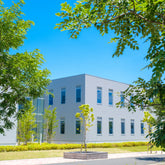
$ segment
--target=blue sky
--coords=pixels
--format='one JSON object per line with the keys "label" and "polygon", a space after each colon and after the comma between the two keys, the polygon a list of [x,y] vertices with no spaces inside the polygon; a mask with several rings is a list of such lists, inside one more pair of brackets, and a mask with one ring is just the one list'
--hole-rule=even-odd
{"label": "blue sky", "polygon": [[[40,0],[25,0],[25,4],[23,8],[23,12],[25,13],[25,20],[31,20],[35,22],[35,26],[32,26],[27,35],[27,40],[25,40],[24,46],[20,47],[18,51],[32,51],[37,48],[40,49],[41,53],[43,54],[46,61],[44,66],[50,70],[52,74],[50,78],[52,79],[70,76],[84,73],[93,75],[109,79],[126,83],[131,83],[139,77],[149,79],[152,73],[146,69],[142,71],[141,69],[148,63],[144,58],[148,48],[148,44],[143,42],[139,40],[140,50],[136,51],[126,49],[123,55],[119,57],[112,58],[112,54],[115,52],[116,43],[109,44],[110,38],[114,36],[113,32],[110,31],[106,36],[101,36],[98,31],[94,28],[87,29],[82,31],[78,39],[70,39],[68,31],[62,32],[57,29],[54,29],[55,24],[62,20],[54,14],[60,11],[60,4],[66,1],[66,0],[51,0],[46,1]],[[5,5],[9,6],[12,4],[10,0],[4,0]],[[73,4],[77,0],[67,0],[69,3]],[[14,1],[18,3],[18,0]]]}

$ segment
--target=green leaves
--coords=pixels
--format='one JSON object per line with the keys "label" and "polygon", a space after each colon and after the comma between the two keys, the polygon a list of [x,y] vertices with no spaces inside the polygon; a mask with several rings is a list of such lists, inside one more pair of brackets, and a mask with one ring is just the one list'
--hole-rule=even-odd
{"label": "green leaves", "polygon": [[94,114],[91,112],[93,112],[93,108],[90,108],[88,104],[81,104],[83,105],[79,106],[80,112],[76,113],[75,117],[79,119],[80,119],[81,122],[83,126],[84,131],[83,132],[84,139],[85,151],[87,151],[86,144],[86,133],[89,129],[89,128],[93,126],[93,124],[92,124],[94,120]]}
{"label": "green leaves", "polygon": [[31,21],[26,21],[21,18],[24,14],[21,10],[22,5],[24,4],[24,0],[20,0],[17,4],[13,2],[12,6],[8,8],[4,6],[2,1],[0,0],[0,101],[0,133],[4,133],[6,129],[10,129],[15,125],[11,120],[12,117],[18,116],[16,110],[17,104],[26,104],[26,99],[24,98],[28,96],[34,98],[38,97],[44,94],[46,88],[50,82],[48,78],[50,72],[46,69],[42,69],[42,65],[44,61],[43,55],[37,49],[31,52],[18,53],[10,55],[9,50],[12,49],[16,49],[24,44],[24,40],[26,37],[27,32],[34,23]]}
{"label": "green leaves", "polygon": [[21,7],[24,3],[24,1],[23,0],[18,3],[13,3],[13,7],[12,5],[10,8],[6,8],[2,6],[1,5],[0,14],[0,52],[9,51],[10,48],[16,49],[20,46],[23,45],[24,41],[22,40],[26,39],[25,35],[26,35],[28,29],[30,29],[31,25],[35,24],[31,21],[24,21],[22,18],[23,12],[22,14]]}
{"label": "green leaves", "polygon": [[[80,118],[81,114],[82,116],[83,117],[85,121],[84,121],[87,125],[90,121],[90,119],[93,123],[94,119],[94,114],[92,114],[93,110],[93,108],[89,108],[89,105],[88,104],[84,104],[80,106],[79,107],[79,108],[81,112],[82,113],[76,113],[75,117]],[[90,127],[90,125],[89,125],[86,127],[87,131],[89,129],[87,127]]]}
{"label": "green leaves", "polygon": [[52,110],[50,110],[50,105],[46,110],[45,108],[45,113],[43,117],[44,117],[44,124],[45,134],[47,142],[48,142],[50,143],[52,139],[55,135],[56,132],[55,129],[56,128],[58,127],[58,120],[56,120],[56,116],[57,112],[56,113],[56,108],[55,108]]}
{"label": "green leaves", "polygon": [[24,113],[20,116],[18,120],[17,133],[17,138],[19,143],[22,142],[26,145],[28,141],[30,141],[32,137],[32,135],[34,135],[37,133],[33,130],[37,127],[37,124],[34,122],[36,121],[35,114],[33,113],[35,109],[33,105],[32,106],[32,101],[28,101],[26,102],[28,103],[24,104],[24,108],[23,109]]}
{"label": "green leaves", "polygon": [[[149,46],[148,51],[145,57],[148,63],[148,64],[145,68],[151,69],[153,74],[151,78],[148,82],[140,78],[135,82],[135,86],[130,85],[130,87],[124,92],[124,96],[127,101],[128,99],[127,106],[129,111],[133,110],[134,112],[138,108],[142,109],[147,107],[154,106],[157,104],[160,106],[165,106],[165,83],[164,85],[165,62],[165,0],[159,0],[148,1],[122,0],[122,1],[116,0],[82,0],[77,2],[74,8],[71,8],[66,2],[62,6],[62,12],[57,14],[59,16],[64,20],[56,25],[56,28],[63,30],[69,30],[71,38],[77,38],[82,29],[87,28],[94,26],[100,33],[102,35],[109,33],[111,29],[117,35],[109,41],[111,42],[117,42],[117,46],[115,51],[113,55],[118,57],[123,54],[126,47],[129,47],[134,50],[138,50],[139,46],[137,40],[140,35],[140,39],[147,39],[144,41],[149,42]],[[164,123],[162,122],[155,126],[158,128],[163,127],[163,131],[161,133],[165,130],[164,127]],[[88,114],[82,106],[80,110],[84,110],[83,114],[86,116]],[[155,101],[151,102],[148,100],[152,98]],[[160,136],[153,135],[155,138],[159,138]],[[131,102],[128,98],[132,95]],[[155,102],[158,98],[159,102]],[[120,106],[119,102],[116,106]],[[163,145],[161,142],[159,144]]]}
{"label": "green leaves", "polygon": [[[137,37],[147,38],[146,41],[150,41],[150,46],[147,53],[146,58],[149,62],[149,64],[147,67],[152,69],[153,73],[152,77],[154,81],[160,79],[165,71],[164,65],[165,61],[164,57],[165,51],[165,41],[164,37],[165,25],[163,22],[165,22],[164,16],[165,10],[165,3],[163,0],[147,1],[112,1],[102,0],[98,1],[92,0],[82,0],[77,2],[73,9],[67,2],[63,3],[61,8],[62,12],[56,14],[64,19],[54,27],[60,29],[61,31],[68,30],[71,38],[77,38],[82,29],[91,27],[92,26],[96,27],[102,36],[103,35],[111,30],[116,34],[117,38],[111,39],[111,41],[117,42],[117,46],[116,50],[113,55],[113,57],[122,55],[126,47],[127,46],[134,50],[138,50],[139,48],[137,41]],[[159,58],[155,57],[159,54]]]}
{"label": "green leaves", "polygon": [[147,122],[148,126],[149,124],[151,128],[154,124],[156,122],[154,117],[147,111],[145,111],[144,114],[143,122]]}

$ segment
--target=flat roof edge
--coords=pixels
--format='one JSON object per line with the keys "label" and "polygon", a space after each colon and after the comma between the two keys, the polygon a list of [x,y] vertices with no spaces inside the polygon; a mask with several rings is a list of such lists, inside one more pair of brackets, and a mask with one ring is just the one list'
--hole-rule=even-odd
{"label": "flat roof edge", "polygon": [[103,78],[101,77],[88,74],[82,73],[84,74],[81,74],[70,76],[59,78],[51,80],[54,81],[62,79],[76,77],[81,76],[85,75],[83,76],[88,76],[97,78],[106,80],[115,82],[124,84],[129,85],[130,85],[130,84],[118,81],[112,80],[107,78]]}

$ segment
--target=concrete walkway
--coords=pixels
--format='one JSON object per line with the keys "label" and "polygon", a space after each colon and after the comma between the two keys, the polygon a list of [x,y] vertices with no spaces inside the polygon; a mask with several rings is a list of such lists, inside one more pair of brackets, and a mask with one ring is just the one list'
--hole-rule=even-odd
{"label": "concrete walkway", "polygon": [[[58,163],[73,162],[81,162],[85,160],[69,159],[65,159],[62,157],[56,157],[54,158],[46,158],[30,159],[13,160],[1,161],[0,160],[0,165],[41,165],[48,164],[46,165],[50,164],[50,165]],[[155,151],[151,154],[150,154],[146,152],[138,152],[124,153],[114,154],[110,154],[108,155],[108,159],[124,158],[131,157],[143,157],[154,155],[152,156],[157,155],[164,154],[165,156],[165,152],[157,151],[156,153]],[[161,164],[163,163],[158,163],[154,165],[165,165],[165,163]]]}

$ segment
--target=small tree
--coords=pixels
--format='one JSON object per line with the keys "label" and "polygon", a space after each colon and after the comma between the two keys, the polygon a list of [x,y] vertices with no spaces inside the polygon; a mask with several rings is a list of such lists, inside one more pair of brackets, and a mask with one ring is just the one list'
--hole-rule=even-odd
{"label": "small tree", "polygon": [[22,111],[23,109],[24,114],[21,115],[18,120],[17,135],[18,143],[23,142],[26,146],[27,144],[27,142],[31,140],[33,134],[34,136],[36,132],[33,130],[37,127],[35,115],[33,112],[34,112],[35,108],[32,103],[32,101],[28,101],[23,107],[23,108],[19,110]]}
{"label": "small tree", "polygon": [[93,112],[93,108],[89,108],[89,105],[85,104],[80,106],[79,107],[80,111],[81,111],[80,113],[76,113],[75,117],[80,119],[81,122],[84,128],[83,134],[84,138],[83,142],[82,141],[81,152],[82,150],[83,143],[84,143],[85,152],[87,152],[86,138],[86,134],[90,127],[94,125],[92,123],[94,120],[94,114],[91,112]]}
{"label": "small tree", "polygon": [[57,114],[56,109],[55,107],[52,111],[48,109],[51,107],[49,106],[46,110],[45,108],[44,121],[44,128],[46,132],[46,139],[48,143],[50,143],[56,132],[55,133],[55,128],[59,127],[58,126],[58,120],[56,120],[56,112]]}

